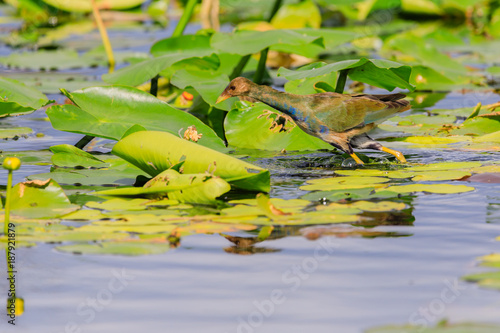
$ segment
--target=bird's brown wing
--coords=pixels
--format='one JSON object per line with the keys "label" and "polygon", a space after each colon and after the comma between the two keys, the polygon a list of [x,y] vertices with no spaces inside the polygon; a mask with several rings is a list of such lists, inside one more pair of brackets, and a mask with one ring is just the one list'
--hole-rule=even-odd
{"label": "bird's brown wing", "polygon": [[360,94],[354,95],[331,93],[323,93],[319,94],[315,94],[313,98],[309,104],[315,116],[332,131],[339,133],[366,124],[374,122],[380,118],[395,112],[388,104],[393,102],[387,102],[369,95]]}

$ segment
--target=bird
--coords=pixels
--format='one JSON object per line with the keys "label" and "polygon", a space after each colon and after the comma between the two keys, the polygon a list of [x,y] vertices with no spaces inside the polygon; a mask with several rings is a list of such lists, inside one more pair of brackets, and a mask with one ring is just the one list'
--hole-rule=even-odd
{"label": "bird", "polygon": [[395,113],[402,112],[410,109],[410,102],[404,99],[407,95],[400,93],[378,95],[362,94],[344,94],[328,92],[305,95],[299,95],[280,91],[265,85],[259,85],[243,77],[237,77],[230,82],[215,102],[217,104],[231,97],[238,97],[242,99],[259,101],[289,116],[296,124],[303,131],[324,141],[336,148],[350,155],[357,164],[363,164],[362,160],[355,154],[353,148],[360,149],[370,149],[382,151],[393,155],[402,163],[407,163],[403,153],[385,147],[368,136],[367,133]]}

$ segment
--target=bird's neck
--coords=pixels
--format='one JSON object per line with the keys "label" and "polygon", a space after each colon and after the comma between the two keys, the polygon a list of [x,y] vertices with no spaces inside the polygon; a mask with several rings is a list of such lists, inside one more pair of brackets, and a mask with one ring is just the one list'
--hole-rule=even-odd
{"label": "bird's neck", "polygon": [[252,90],[249,95],[249,96],[266,104],[290,116],[294,119],[299,112],[298,108],[298,104],[300,101],[300,96],[280,91],[267,86],[257,86],[257,89]]}

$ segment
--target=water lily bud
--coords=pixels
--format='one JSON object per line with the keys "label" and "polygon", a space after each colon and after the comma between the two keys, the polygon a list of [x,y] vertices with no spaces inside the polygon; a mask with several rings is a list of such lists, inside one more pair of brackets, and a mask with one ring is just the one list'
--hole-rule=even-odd
{"label": "water lily bud", "polygon": [[21,165],[21,161],[17,158],[13,157],[7,157],[9,158],[5,158],[3,162],[3,168],[9,170],[9,171],[13,171],[19,169]]}

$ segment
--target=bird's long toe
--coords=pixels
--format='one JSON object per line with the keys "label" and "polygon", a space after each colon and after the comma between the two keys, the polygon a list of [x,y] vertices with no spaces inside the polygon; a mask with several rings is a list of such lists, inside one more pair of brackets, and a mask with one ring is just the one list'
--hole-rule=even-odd
{"label": "bird's long toe", "polygon": [[393,155],[402,163],[406,163],[407,162],[404,156],[401,152],[384,147],[380,147],[382,148],[380,150]]}

